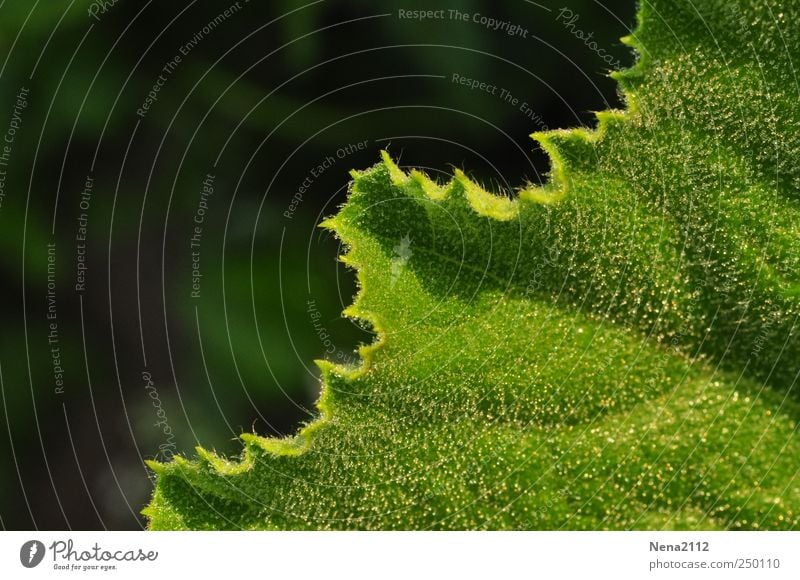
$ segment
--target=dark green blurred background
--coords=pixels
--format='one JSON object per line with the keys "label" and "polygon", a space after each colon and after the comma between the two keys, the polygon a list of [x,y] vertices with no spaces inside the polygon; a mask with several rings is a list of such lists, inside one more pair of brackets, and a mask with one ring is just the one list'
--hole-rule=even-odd
{"label": "dark green blurred background", "polygon": [[[8,136],[0,210],[2,434],[0,440],[0,522],[5,529],[136,529],[146,525],[139,512],[149,498],[153,481],[142,460],[193,452],[198,443],[228,454],[238,453],[237,436],[244,431],[284,435],[311,418],[319,386],[314,358],[357,364],[354,349],[373,335],[340,315],[355,293],[354,274],[337,262],[338,243],[316,225],[345,201],[349,169],[370,167],[385,147],[404,165],[422,167],[442,180],[457,165],[500,192],[541,178],[549,164],[527,135],[538,130],[594,124],[591,112],[620,105],[604,54],[627,67],[634,58],[618,40],[634,24],[634,1],[462,1],[443,4],[410,1],[208,2],[5,0],[0,3],[0,134]],[[469,20],[446,17],[421,21],[399,17],[400,10],[459,9]],[[514,36],[472,20],[475,13],[520,27]],[[452,81],[454,74],[498,87],[496,95]],[[502,88],[519,100],[515,105],[501,97]],[[155,102],[142,110],[156,84]]]}

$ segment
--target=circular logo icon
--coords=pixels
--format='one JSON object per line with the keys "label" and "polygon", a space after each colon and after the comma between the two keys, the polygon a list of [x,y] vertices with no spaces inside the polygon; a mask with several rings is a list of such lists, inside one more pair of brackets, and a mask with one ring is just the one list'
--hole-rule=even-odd
{"label": "circular logo icon", "polygon": [[20,550],[20,560],[23,566],[27,568],[33,568],[40,564],[45,555],[45,547],[43,543],[37,540],[30,540],[23,544]]}

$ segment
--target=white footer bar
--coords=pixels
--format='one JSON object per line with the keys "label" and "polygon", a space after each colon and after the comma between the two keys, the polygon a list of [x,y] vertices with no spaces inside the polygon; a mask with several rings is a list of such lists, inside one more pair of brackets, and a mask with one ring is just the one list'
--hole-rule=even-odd
{"label": "white footer bar", "polygon": [[0,536],[0,576],[7,578],[69,577],[74,578],[162,578],[171,573],[186,578],[225,574],[232,580],[235,576],[267,578],[376,579],[456,578],[471,579],[551,578],[570,577],[629,579],[714,578],[727,579],[800,579],[800,532],[719,532],[697,533],[667,532],[205,532],[4,532]]}

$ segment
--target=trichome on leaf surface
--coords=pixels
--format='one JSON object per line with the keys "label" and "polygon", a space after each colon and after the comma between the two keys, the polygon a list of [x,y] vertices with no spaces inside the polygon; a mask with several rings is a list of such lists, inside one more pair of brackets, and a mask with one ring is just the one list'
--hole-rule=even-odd
{"label": "trichome on leaf surface", "polygon": [[147,513],[152,529],[794,529],[800,524],[798,401],[800,279],[800,98],[794,64],[800,61],[800,4],[776,0],[643,0],[636,32],[624,40],[638,52],[637,65],[615,75],[625,98],[626,110],[599,113],[597,130],[565,130],[533,135],[552,159],[548,185],[523,187],[513,199],[488,193],[459,171],[448,184],[438,184],[419,171],[402,169],[387,155],[371,170],[354,173],[348,204],[324,224],[349,247],[343,260],[357,270],[361,290],[346,314],[369,322],[378,333],[377,343],[361,348],[362,366],[348,369],[321,361],[323,381],[319,418],[286,440],[246,434],[242,460],[230,461],[199,448],[199,459],[152,465],[159,480]]}

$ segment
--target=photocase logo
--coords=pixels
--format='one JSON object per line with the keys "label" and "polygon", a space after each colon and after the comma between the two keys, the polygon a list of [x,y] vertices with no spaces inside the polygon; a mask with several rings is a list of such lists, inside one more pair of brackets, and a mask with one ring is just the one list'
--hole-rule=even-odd
{"label": "photocase logo", "polygon": [[23,544],[20,550],[20,560],[23,566],[27,568],[33,568],[40,564],[45,555],[45,547],[42,542],[35,540],[30,540]]}

